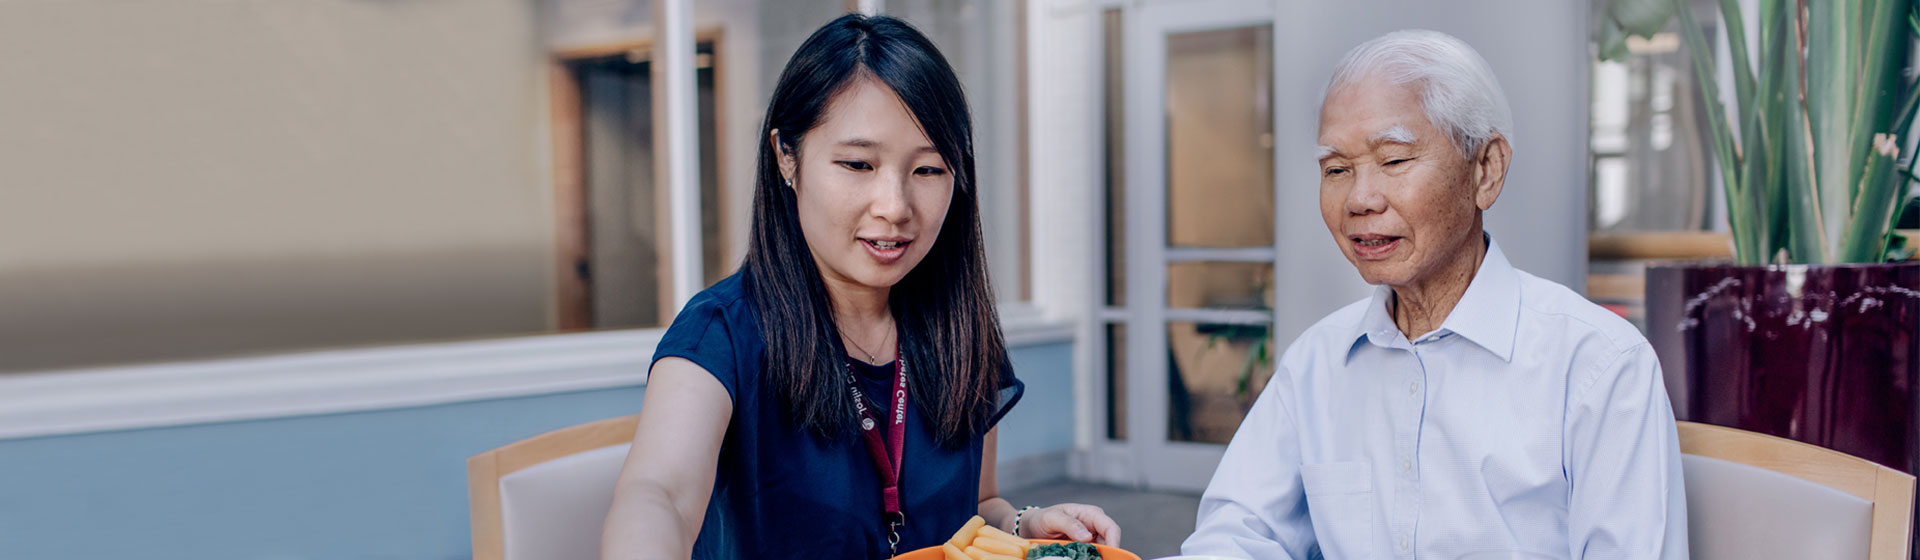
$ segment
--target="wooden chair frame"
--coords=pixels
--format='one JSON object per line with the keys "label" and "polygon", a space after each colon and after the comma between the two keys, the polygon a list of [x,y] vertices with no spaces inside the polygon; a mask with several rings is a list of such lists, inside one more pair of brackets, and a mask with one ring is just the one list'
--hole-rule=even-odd
{"label": "wooden chair frame", "polygon": [[1915,477],[1875,463],[1836,451],[1788,439],[1727,427],[1682,421],[1677,422],[1681,453],[1729,461],[1765,469],[1837,489],[1873,503],[1869,558],[1876,560],[1904,560],[1908,558],[1915,500]]}
{"label": "wooden chair frame", "polygon": [[499,482],[502,477],[532,466],[561,457],[631,442],[637,428],[638,415],[627,415],[554,430],[475,455],[467,460],[468,470],[473,551],[475,560],[503,560],[504,542]]}

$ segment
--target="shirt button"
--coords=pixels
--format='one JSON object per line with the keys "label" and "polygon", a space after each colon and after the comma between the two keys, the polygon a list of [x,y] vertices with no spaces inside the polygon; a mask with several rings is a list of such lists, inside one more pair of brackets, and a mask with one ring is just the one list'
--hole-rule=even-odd
{"label": "shirt button", "polygon": [[1418,394],[1419,387],[1417,383],[1410,383],[1409,388],[1409,394],[1414,395]]}
{"label": "shirt button", "polygon": [[1401,550],[1405,551],[1408,547],[1408,540],[1404,535],[1399,538],[1399,546]]}
{"label": "shirt button", "polygon": [[1403,459],[1401,462],[1401,470],[1404,472],[1410,472],[1412,464],[1410,460]]}

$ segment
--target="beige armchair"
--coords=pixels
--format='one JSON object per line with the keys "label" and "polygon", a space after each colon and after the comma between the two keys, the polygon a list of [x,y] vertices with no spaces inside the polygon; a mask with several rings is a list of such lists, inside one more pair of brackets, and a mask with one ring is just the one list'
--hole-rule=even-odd
{"label": "beige armchair", "polygon": [[473,549],[475,560],[597,560],[604,517],[610,509],[614,485],[637,427],[637,414],[558,429],[470,457],[468,467]]}
{"label": "beige armchair", "polygon": [[1678,429],[1685,476],[1691,557],[1698,560],[1777,558],[1865,558],[1873,560],[1907,560],[1913,513],[1915,477],[1843,453],[1787,439],[1725,427],[1679,421]]}

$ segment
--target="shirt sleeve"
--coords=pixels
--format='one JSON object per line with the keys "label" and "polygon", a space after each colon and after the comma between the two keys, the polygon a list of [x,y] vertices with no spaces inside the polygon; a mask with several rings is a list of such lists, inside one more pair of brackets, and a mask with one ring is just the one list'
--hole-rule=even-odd
{"label": "shirt sleeve", "polygon": [[1291,397],[1284,364],[1249,412],[1229,444],[1199,504],[1195,532],[1182,544],[1182,555],[1209,555],[1253,559],[1305,559],[1314,543],[1300,471],[1301,461],[1295,425],[1285,401]]}
{"label": "shirt sleeve", "polygon": [[740,379],[730,326],[724,316],[724,307],[710,297],[695,297],[676,317],[656,347],[652,362],[671,357],[683,358],[703,368],[724,386],[731,400],[736,402]]}
{"label": "shirt sleeve", "polygon": [[1571,558],[1638,558],[1678,560],[1689,558],[1682,466],[1675,423],[1657,359],[1650,346],[1643,341],[1596,368],[1570,401],[1565,425],[1566,465],[1570,488],[1568,531]]}
{"label": "shirt sleeve", "polygon": [[995,410],[989,418],[988,425],[989,430],[997,425],[1000,421],[1020,400],[1024,394],[1024,383],[1015,376],[1012,365],[1009,361],[1003,363],[1000,370],[1000,388],[997,394]]}

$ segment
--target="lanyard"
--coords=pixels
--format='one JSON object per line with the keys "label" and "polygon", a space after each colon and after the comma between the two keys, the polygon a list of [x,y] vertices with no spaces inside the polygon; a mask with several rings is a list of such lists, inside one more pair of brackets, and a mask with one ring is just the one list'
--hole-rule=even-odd
{"label": "lanyard", "polygon": [[899,495],[899,478],[903,461],[903,451],[905,416],[908,399],[906,364],[903,354],[898,354],[895,362],[891,418],[887,424],[888,438],[883,441],[874,413],[859,385],[859,381],[850,363],[848,370],[848,385],[860,417],[861,434],[881,482],[885,519],[888,524],[890,555],[896,555],[899,541],[899,528],[904,525],[905,517],[901,507]]}

